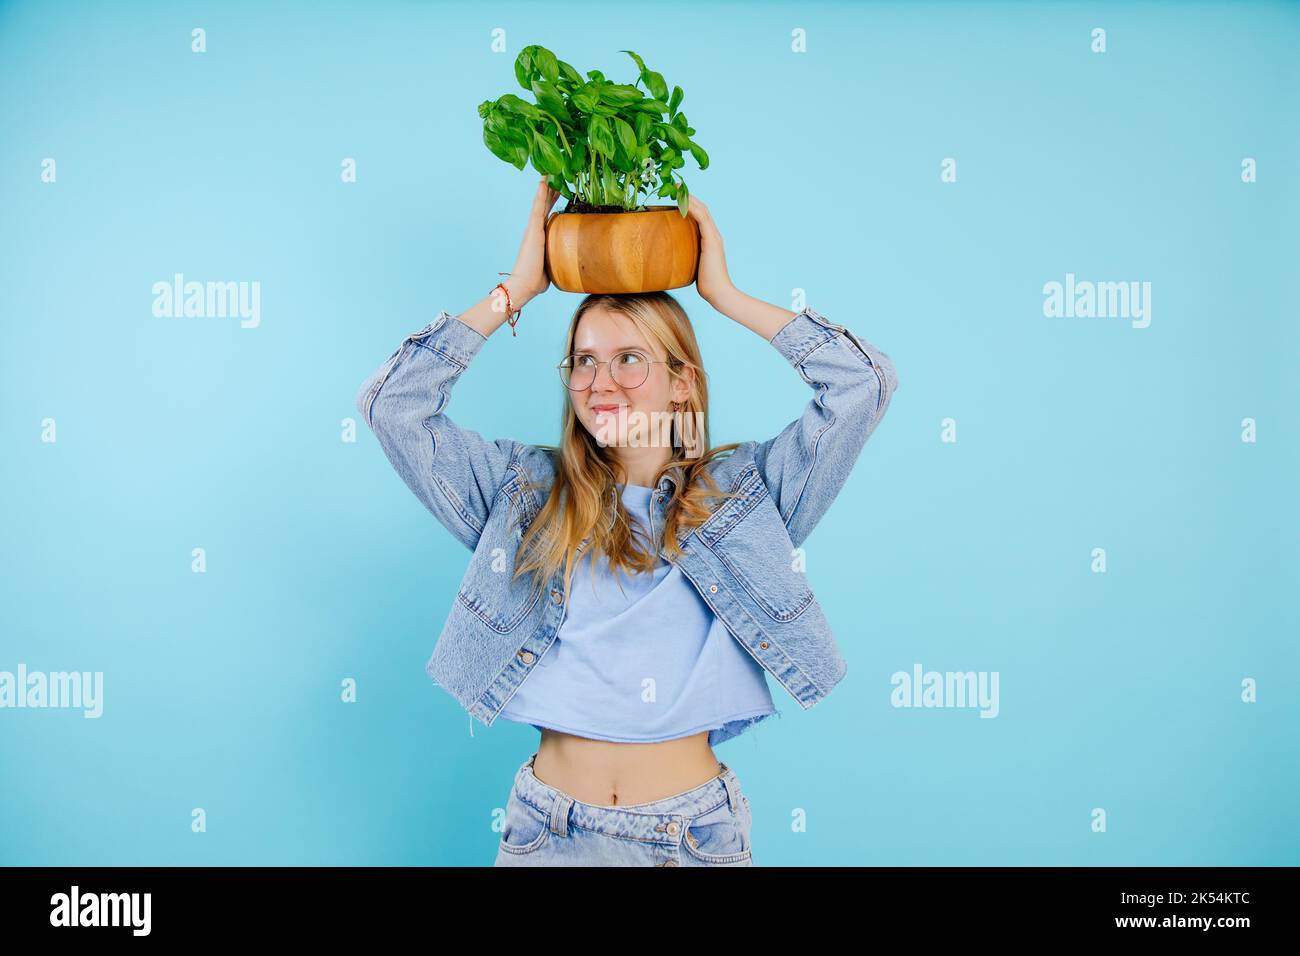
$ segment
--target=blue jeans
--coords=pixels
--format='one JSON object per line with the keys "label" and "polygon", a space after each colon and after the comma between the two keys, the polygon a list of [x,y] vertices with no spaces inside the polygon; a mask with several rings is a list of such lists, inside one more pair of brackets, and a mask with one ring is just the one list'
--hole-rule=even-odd
{"label": "blue jeans", "polygon": [[720,773],[709,781],[682,793],[644,804],[609,806],[586,804],[539,780],[532,771],[536,752],[518,769],[506,809],[495,866],[752,866],[750,808],[733,771],[720,761]]}

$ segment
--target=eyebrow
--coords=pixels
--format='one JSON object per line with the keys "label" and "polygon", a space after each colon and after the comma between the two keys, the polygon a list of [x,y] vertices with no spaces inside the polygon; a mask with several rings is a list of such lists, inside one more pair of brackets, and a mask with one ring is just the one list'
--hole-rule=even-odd
{"label": "eyebrow", "polygon": [[[624,345],[613,348],[615,352],[619,352],[632,350],[645,353],[648,351],[643,346],[635,345]],[[574,354],[596,354],[595,350],[587,349],[575,349]]]}

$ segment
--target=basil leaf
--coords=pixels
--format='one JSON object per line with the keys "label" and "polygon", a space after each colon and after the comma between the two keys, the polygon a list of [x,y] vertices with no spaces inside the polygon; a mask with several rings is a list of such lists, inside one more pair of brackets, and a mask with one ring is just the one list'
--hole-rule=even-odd
{"label": "basil leaf", "polygon": [[532,81],[532,89],[539,107],[560,121],[571,122],[571,119],[563,100],[556,87],[544,79],[538,78]]}
{"label": "basil leaf", "polygon": [[636,132],[626,121],[616,115],[611,121],[616,135],[624,150],[630,155],[634,152],[638,139]]}
{"label": "basil leaf", "polygon": [[689,150],[694,158],[700,170],[704,170],[708,168],[709,162],[708,154],[697,143],[689,142]]}
{"label": "basil leaf", "polygon": [[680,86],[674,86],[673,92],[668,104],[668,112],[674,115],[682,101],[684,94]]}
{"label": "basil leaf", "polygon": [[647,86],[653,97],[660,100],[667,99],[669,92],[666,83],[663,77],[660,73],[652,71],[648,71],[644,76]]}
{"label": "basil leaf", "polygon": [[588,136],[593,150],[600,155],[607,157],[612,157],[614,152],[614,138],[606,119],[594,114],[590,119]]}
{"label": "basil leaf", "polygon": [[544,174],[563,175],[565,170],[563,156],[560,150],[550,139],[535,132],[533,138],[532,162],[537,171]]}

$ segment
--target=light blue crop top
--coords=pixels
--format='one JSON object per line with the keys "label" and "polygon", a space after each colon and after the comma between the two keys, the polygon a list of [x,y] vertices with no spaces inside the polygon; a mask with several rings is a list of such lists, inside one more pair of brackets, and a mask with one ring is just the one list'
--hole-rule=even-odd
{"label": "light blue crop top", "polygon": [[[708,731],[711,747],[735,736],[776,711],[763,669],[730,633],[679,568],[662,558],[653,573],[612,575],[605,555],[598,556],[594,576],[590,572],[590,559],[583,555],[574,570],[568,613],[555,640],[501,711],[501,718],[594,739],[634,743],[665,741]],[[647,544],[652,488],[621,484],[622,499],[643,545]]]}

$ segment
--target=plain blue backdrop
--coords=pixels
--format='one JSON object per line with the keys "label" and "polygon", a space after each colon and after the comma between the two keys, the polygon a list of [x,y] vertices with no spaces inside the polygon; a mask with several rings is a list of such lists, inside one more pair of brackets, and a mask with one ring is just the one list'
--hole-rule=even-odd
{"label": "plain blue backdrop", "polygon": [[[755,864],[1294,864],[1300,861],[1297,561],[1297,97],[1300,7],[1295,4],[370,4],[0,3],[0,528],[0,670],[103,671],[105,713],[0,708],[0,864],[489,864],[513,773],[538,743],[530,726],[477,726],[423,671],[469,556],[406,489],[363,424],[343,441],[359,383],[440,309],[463,312],[511,268],[537,177],[499,162],[482,144],[478,103],[517,89],[512,62],[523,45],[541,43],[578,68],[633,82],[630,47],[686,94],[682,106],[713,164],[683,174],[720,224],[732,279],[749,294],[793,308],[798,298],[887,351],[901,386],[838,501],[807,543],[807,572],[848,660],[848,677],[807,713],[772,682],[781,717],[719,748],[753,802]],[[554,369],[577,296],[552,290],[526,307],[516,339],[498,332],[456,387],[452,417],[487,436],[554,442],[564,395]],[[687,290],[676,293],[695,321],[712,385],[713,443],[769,438],[800,413],[812,392],[770,346]],[[178,273],[197,281],[259,281],[262,323],[154,317],[152,285]],[[924,669],[998,672],[1001,712],[891,707],[892,673]],[[1152,283],[1151,322],[1043,316],[1043,285],[1077,278]],[[357,680],[358,702],[340,702],[344,679]],[[191,52],[193,28],[206,30],[207,53]],[[1241,181],[1244,158],[1257,161],[1258,182]],[[1107,572],[1092,572],[1093,548],[1106,549]],[[944,159],[956,159],[957,182],[940,181]]]}

